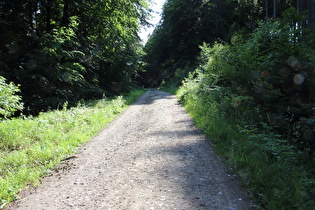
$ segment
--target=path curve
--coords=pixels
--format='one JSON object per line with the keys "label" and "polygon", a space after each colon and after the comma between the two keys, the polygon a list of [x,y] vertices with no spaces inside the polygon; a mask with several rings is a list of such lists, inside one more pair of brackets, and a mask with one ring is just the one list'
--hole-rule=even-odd
{"label": "path curve", "polygon": [[158,90],[150,89],[122,114],[81,149],[74,159],[70,159],[59,167],[59,171],[44,179],[41,185],[34,190],[22,193],[19,199],[5,209],[125,209],[131,210],[146,209],[208,209],[231,210],[236,209],[243,210],[250,209],[250,200],[246,192],[242,190],[234,176],[230,175],[223,164],[213,151],[203,135],[195,127],[192,120],[178,102],[175,96]]}

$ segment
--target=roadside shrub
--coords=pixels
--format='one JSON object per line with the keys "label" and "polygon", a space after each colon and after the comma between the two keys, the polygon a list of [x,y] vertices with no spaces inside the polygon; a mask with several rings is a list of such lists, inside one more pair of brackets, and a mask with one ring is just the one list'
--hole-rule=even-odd
{"label": "roadside shrub", "polygon": [[268,209],[307,209],[314,205],[314,175],[315,121],[315,95],[315,71],[312,41],[303,30],[298,32],[288,24],[275,21],[271,21],[267,23],[261,23],[248,40],[243,39],[241,35],[235,34],[230,44],[217,42],[212,46],[205,44],[201,47],[200,67],[186,79],[178,92],[178,96],[196,122],[205,132],[215,144],[217,151],[223,155],[244,182],[252,191],[260,207]]}
{"label": "roadside shrub", "polygon": [[14,114],[15,111],[24,109],[23,108],[23,104],[21,101],[21,97],[15,93],[21,92],[20,91],[19,87],[12,83],[6,83],[6,79],[4,77],[0,76],[0,119],[9,117]]}
{"label": "roadside shrub", "polygon": [[251,121],[259,126],[260,119],[273,126],[278,133],[288,140],[291,144],[309,152],[315,146],[314,137],[314,116],[315,118],[314,105],[315,99],[314,97],[315,83],[313,79],[315,76],[314,59],[309,53],[314,51],[307,42],[300,37],[295,37],[295,33],[291,33],[290,26],[276,22],[270,22],[265,24],[261,24],[253,34],[250,40],[244,41],[241,37],[236,35],[233,39],[231,45],[218,43],[211,47],[206,45],[202,47],[203,52],[202,56],[208,58],[202,66],[204,77],[204,86],[207,86],[209,90],[216,90],[218,96],[216,100],[220,103],[221,111],[229,115],[236,113],[247,121]]}

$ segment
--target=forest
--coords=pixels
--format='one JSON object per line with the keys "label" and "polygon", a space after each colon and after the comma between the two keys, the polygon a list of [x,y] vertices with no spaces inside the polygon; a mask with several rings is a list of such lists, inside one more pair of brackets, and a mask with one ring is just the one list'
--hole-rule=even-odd
{"label": "forest", "polygon": [[56,109],[62,109],[64,104],[74,105],[83,100],[91,100],[125,93],[136,87],[155,87],[178,88],[177,95],[180,101],[194,119],[197,125],[213,142],[217,150],[231,166],[246,188],[252,192],[259,209],[312,209],[315,205],[315,41],[315,0],[167,0],[163,8],[162,18],[144,47],[138,35],[140,26],[150,26],[150,0],[1,0],[0,33],[0,117],[4,120],[21,115],[35,115],[41,112]]}
{"label": "forest", "polygon": [[[73,104],[82,99],[102,98],[104,94],[108,96],[130,90],[134,85],[142,66],[140,58],[142,54],[142,45],[138,33],[140,26],[149,24],[147,20],[149,15],[149,3],[145,0],[53,0],[1,0],[0,5],[1,12],[0,23],[0,75],[9,81],[19,86],[19,93],[23,101],[25,114],[36,114],[40,112],[61,107],[66,101]],[[20,109],[20,106],[12,105],[11,109]],[[0,106],[10,106],[4,104]]]}

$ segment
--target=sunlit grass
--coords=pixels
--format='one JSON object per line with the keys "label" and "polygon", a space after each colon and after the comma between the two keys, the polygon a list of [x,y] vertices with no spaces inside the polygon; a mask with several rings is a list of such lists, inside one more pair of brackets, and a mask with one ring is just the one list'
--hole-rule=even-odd
{"label": "sunlit grass", "polygon": [[39,184],[40,178],[45,175],[64,158],[74,153],[79,146],[87,142],[101,130],[105,125],[113,120],[118,115],[124,111],[127,106],[144,93],[144,90],[136,90],[131,92],[127,97],[120,96],[113,99],[105,99],[86,102],[82,102],[76,107],[67,109],[65,104],[63,110],[58,110],[45,113],[41,113],[38,117],[32,117],[7,120],[0,123],[0,208],[3,207],[11,201],[17,198],[19,192],[27,186],[31,185],[35,186]]}

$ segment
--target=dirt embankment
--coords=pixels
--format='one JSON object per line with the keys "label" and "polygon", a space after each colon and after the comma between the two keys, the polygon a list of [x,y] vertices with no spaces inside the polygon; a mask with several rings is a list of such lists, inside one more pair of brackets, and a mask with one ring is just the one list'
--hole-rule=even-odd
{"label": "dirt embankment", "polygon": [[233,176],[229,174],[226,168],[216,155],[205,138],[195,127],[191,119],[173,95],[155,90],[149,90],[133,105],[129,108],[90,142],[85,145],[78,153],[75,158],[69,160],[60,167],[58,172],[44,179],[40,187],[21,194],[20,198],[6,209],[140,209],[202,209],[243,210],[250,209],[251,204],[247,194],[241,188]]}

